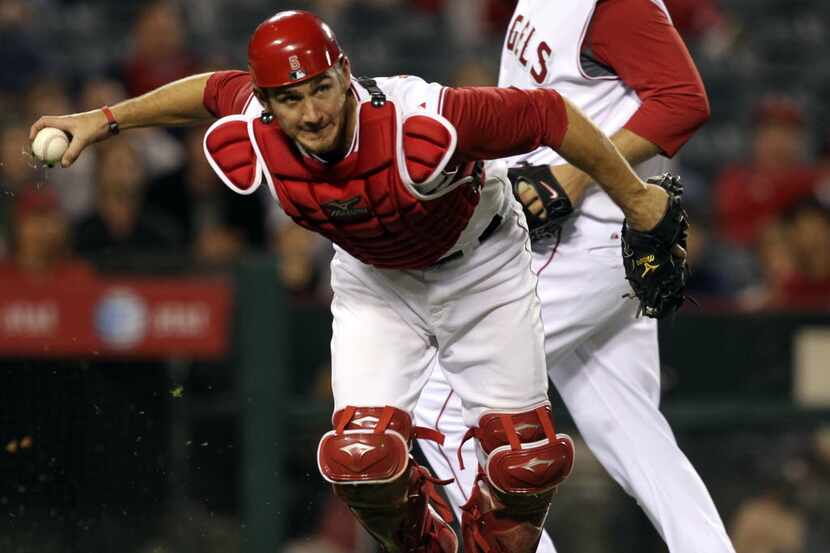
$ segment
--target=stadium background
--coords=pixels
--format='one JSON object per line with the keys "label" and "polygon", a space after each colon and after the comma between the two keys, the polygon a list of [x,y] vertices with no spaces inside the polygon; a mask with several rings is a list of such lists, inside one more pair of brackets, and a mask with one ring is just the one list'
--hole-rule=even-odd
{"label": "stadium background", "polygon": [[[0,332],[0,552],[132,553],[249,552],[336,553],[373,551],[365,537],[322,484],[313,460],[316,442],[329,424],[327,244],[287,223],[263,197],[242,199],[223,189],[200,155],[201,129],[129,132],[86,152],[71,170],[33,168],[26,154],[28,127],[37,116],[97,108],[192,72],[243,66],[247,37],[258,21],[280,9],[303,7],[317,11],[332,24],[359,75],[410,73],[454,85],[494,83],[502,38],[512,7],[511,0],[197,0],[161,1],[0,0]],[[822,0],[665,0],[701,71],[711,101],[712,119],[677,156],[675,168],[685,180],[692,219],[692,291],[701,306],[690,306],[662,328],[664,407],[682,446],[700,470],[740,552],[830,552],[830,156],[830,63],[827,59],[830,3]],[[581,445],[577,470],[556,498],[548,523],[560,551],[664,551],[664,547],[633,501],[617,488]]]}

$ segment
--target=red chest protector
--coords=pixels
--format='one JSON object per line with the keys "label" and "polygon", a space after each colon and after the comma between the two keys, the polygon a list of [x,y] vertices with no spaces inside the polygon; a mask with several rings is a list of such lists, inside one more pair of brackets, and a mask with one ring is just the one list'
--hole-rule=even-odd
{"label": "red chest protector", "polygon": [[400,126],[394,104],[388,101],[378,108],[366,102],[360,106],[359,145],[350,155],[337,163],[326,164],[301,154],[275,123],[267,124],[258,119],[248,121],[243,133],[241,116],[231,117],[227,124],[211,127],[205,140],[205,149],[212,166],[231,187],[242,193],[249,193],[258,185],[256,164],[251,165],[251,141],[255,148],[260,167],[264,167],[267,180],[284,211],[301,226],[322,234],[363,262],[381,268],[406,269],[424,268],[436,262],[452,247],[469,221],[478,202],[480,182],[472,164],[448,175],[443,172],[455,148],[455,134],[437,119],[426,115],[409,116]]}

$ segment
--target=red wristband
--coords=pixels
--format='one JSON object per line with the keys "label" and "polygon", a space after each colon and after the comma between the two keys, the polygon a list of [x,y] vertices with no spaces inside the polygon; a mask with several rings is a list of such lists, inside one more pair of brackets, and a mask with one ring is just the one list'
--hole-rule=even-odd
{"label": "red wristband", "polygon": [[109,106],[105,105],[100,108],[105,115],[108,121],[109,132],[113,135],[119,134],[119,124],[115,119],[113,114]]}

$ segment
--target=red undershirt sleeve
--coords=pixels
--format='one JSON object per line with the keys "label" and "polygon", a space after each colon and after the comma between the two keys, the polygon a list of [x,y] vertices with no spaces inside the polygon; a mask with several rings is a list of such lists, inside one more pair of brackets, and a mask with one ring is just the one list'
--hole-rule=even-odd
{"label": "red undershirt sleeve", "polygon": [[243,112],[248,103],[253,91],[251,78],[247,72],[233,70],[229,71],[217,71],[210,76],[205,87],[203,102],[206,109],[217,118],[233,114],[239,114]]}
{"label": "red undershirt sleeve", "polygon": [[543,89],[521,90],[514,88],[471,87],[467,88],[445,88],[441,112],[454,126],[458,135],[458,143],[454,159],[461,162],[501,158],[531,151],[540,146],[547,146],[556,149],[560,146],[567,129],[567,117],[563,99],[556,91]]}
{"label": "red undershirt sleeve", "polygon": [[[640,98],[642,105],[626,124],[625,128],[657,145],[665,154],[672,156],[709,117],[709,104],[701,78],[689,53],[676,30],[664,12],[649,0],[601,0],[597,5],[584,44],[599,62],[611,68]],[[619,21],[636,22],[626,26]]]}

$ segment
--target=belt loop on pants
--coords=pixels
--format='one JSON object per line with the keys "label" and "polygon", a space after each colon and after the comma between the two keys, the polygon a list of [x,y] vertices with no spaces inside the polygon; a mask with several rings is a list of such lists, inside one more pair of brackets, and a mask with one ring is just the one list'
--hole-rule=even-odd
{"label": "belt loop on pants", "polygon": [[[478,237],[478,242],[483,243],[492,236],[499,227],[503,221],[503,217],[499,214],[495,214],[487,226]],[[441,258],[432,265],[432,267],[438,267],[448,262],[464,257],[464,249],[460,249]]]}

